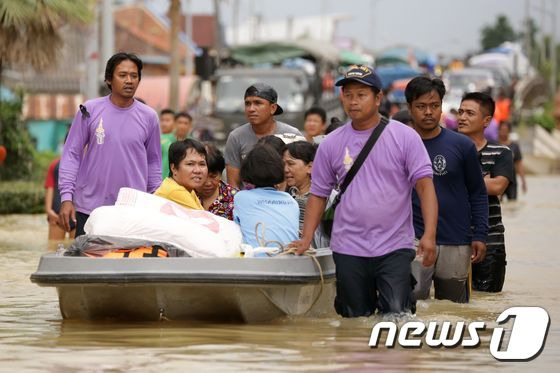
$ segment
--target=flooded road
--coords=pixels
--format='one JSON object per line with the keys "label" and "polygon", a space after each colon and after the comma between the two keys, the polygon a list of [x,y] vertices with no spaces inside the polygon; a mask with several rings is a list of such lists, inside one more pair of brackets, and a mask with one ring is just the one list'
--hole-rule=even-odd
{"label": "flooded road", "polygon": [[500,313],[511,306],[541,306],[549,312],[551,323],[545,348],[540,356],[529,362],[499,362],[488,352],[491,329],[482,333],[482,345],[476,349],[433,349],[425,345],[421,349],[387,348],[369,349],[368,344],[372,326],[377,318],[344,320],[335,315],[322,319],[282,319],[271,323],[254,325],[200,324],[181,322],[134,323],[62,321],[56,291],[51,288],[41,288],[30,282],[29,275],[35,271],[40,255],[47,251],[45,217],[40,215],[0,215],[0,371],[36,371],[69,372],[77,371],[118,372],[207,370],[240,371],[334,371],[382,369],[386,371],[427,371],[460,370],[485,371],[496,369],[519,371],[556,370],[560,363],[560,203],[560,177],[531,177],[529,181],[529,193],[516,202],[503,206],[508,262],[505,287],[502,294],[474,293],[472,303],[464,305],[432,300],[418,303],[417,319],[421,321],[483,321],[492,326]]}

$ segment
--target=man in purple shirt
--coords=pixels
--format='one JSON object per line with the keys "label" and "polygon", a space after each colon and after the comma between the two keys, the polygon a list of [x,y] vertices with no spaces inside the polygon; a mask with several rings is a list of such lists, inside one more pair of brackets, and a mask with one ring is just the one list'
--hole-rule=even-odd
{"label": "man in purple shirt", "polygon": [[[377,310],[382,313],[415,312],[415,305],[411,295],[413,287],[410,265],[415,256],[413,245],[414,232],[412,223],[411,194],[415,187],[420,199],[426,228],[419,244],[419,255],[423,255],[423,265],[432,265],[435,259],[435,236],[437,220],[437,201],[432,180],[431,162],[420,138],[413,129],[399,122],[391,120],[343,195],[336,209],[331,240],[331,247],[336,266],[337,295],[335,301],[335,310],[344,317],[370,316]],[[301,253],[308,249],[332,189],[341,183],[369,137],[381,119],[378,109],[382,99],[380,78],[369,67],[354,65],[336,85],[342,87],[342,104],[351,121],[328,135],[320,145],[313,164],[311,193],[306,208],[302,239],[291,244]]]}
{"label": "man in purple shirt", "polygon": [[61,226],[69,232],[71,224],[76,224],[76,237],[84,234],[83,227],[92,210],[101,206],[115,204],[120,187],[128,187],[151,193],[161,184],[161,150],[158,115],[154,110],[133,98],[141,78],[142,61],[136,55],[122,52],[114,55],[107,62],[105,73],[105,82],[111,91],[111,95],[87,101],[77,113],[73,121],[62,155],[59,171],[59,186],[62,204],[59,219]]}

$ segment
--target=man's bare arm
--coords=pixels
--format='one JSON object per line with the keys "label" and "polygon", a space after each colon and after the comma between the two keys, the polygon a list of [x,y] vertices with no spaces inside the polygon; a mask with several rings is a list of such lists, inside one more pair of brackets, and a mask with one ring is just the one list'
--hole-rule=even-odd
{"label": "man's bare arm", "polygon": [[434,264],[436,257],[436,234],[438,214],[438,207],[436,194],[432,179],[428,177],[419,179],[416,183],[415,188],[419,198],[421,207],[422,215],[424,223],[424,233],[420,240],[418,247],[418,255],[423,255],[423,259],[422,263],[426,268]]}
{"label": "man's bare arm", "polygon": [[239,189],[241,184],[240,175],[240,169],[226,164],[227,183],[236,188]]}
{"label": "man's bare arm", "polygon": [[497,176],[493,178],[488,175],[487,174],[484,178],[485,183],[488,195],[492,195],[499,196],[503,194],[509,185],[509,181],[507,177],[503,176]]}
{"label": "man's bare arm", "polygon": [[327,203],[327,198],[316,196],[311,194],[307,202],[304,219],[302,239],[292,242],[289,246],[297,248],[297,254],[302,254],[309,249],[315,231],[320,222]]}

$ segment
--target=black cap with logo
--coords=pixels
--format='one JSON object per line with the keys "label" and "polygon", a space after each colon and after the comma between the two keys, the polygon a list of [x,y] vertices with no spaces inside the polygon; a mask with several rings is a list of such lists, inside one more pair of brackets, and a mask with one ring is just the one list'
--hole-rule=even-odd
{"label": "black cap with logo", "polygon": [[375,72],[370,67],[362,65],[351,65],[349,69],[345,74],[344,78],[336,82],[336,86],[342,86],[348,83],[353,82],[358,82],[375,88],[381,91],[382,89],[382,84],[381,80]]}
{"label": "black cap with logo", "polygon": [[283,109],[277,103],[278,95],[275,89],[268,85],[264,83],[256,83],[247,88],[245,92],[244,98],[251,97],[249,96],[259,97],[267,100],[272,103],[277,105],[277,108],[273,115],[278,115],[283,113]]}

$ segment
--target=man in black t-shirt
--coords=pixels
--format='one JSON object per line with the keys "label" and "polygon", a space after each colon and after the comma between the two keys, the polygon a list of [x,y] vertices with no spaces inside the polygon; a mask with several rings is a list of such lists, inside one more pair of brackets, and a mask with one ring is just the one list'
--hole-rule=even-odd
{"label": "man in black t-shirt", "polygon": [[520,147],[518,143],[513,141],[509,138],[511,130],[511,124],[508,122],[501,122],[499,128],[498,139],[499,143],[509,147],[513,154],[514,169],[513,180],[504,193],[508,200],[517,200],[517,175],[519,175],[521,182],[521,188],[524,194],[527,190],[524,167],[522,160],[522,155]]}
{"label": "man in black t-shirt", "polygon": [[469,137],[473,141],[477,148],[488,195],[489,213],[489,228],[486,257],[482,262],[473,265],[473,289],[481,291],[498,292],[502,290],[505,277],[506,255],[505,251],[504,228],[501,216],[501,209],[499,197],[504,193],[509,184],[513,180],[513,158],[511,150],[506,146],[485,140],[484,130],[489,124],[494,114],[495,105],[494,101],[489,95],[478,92],[465,94],[462,100],[458,115],[458,130]]}

